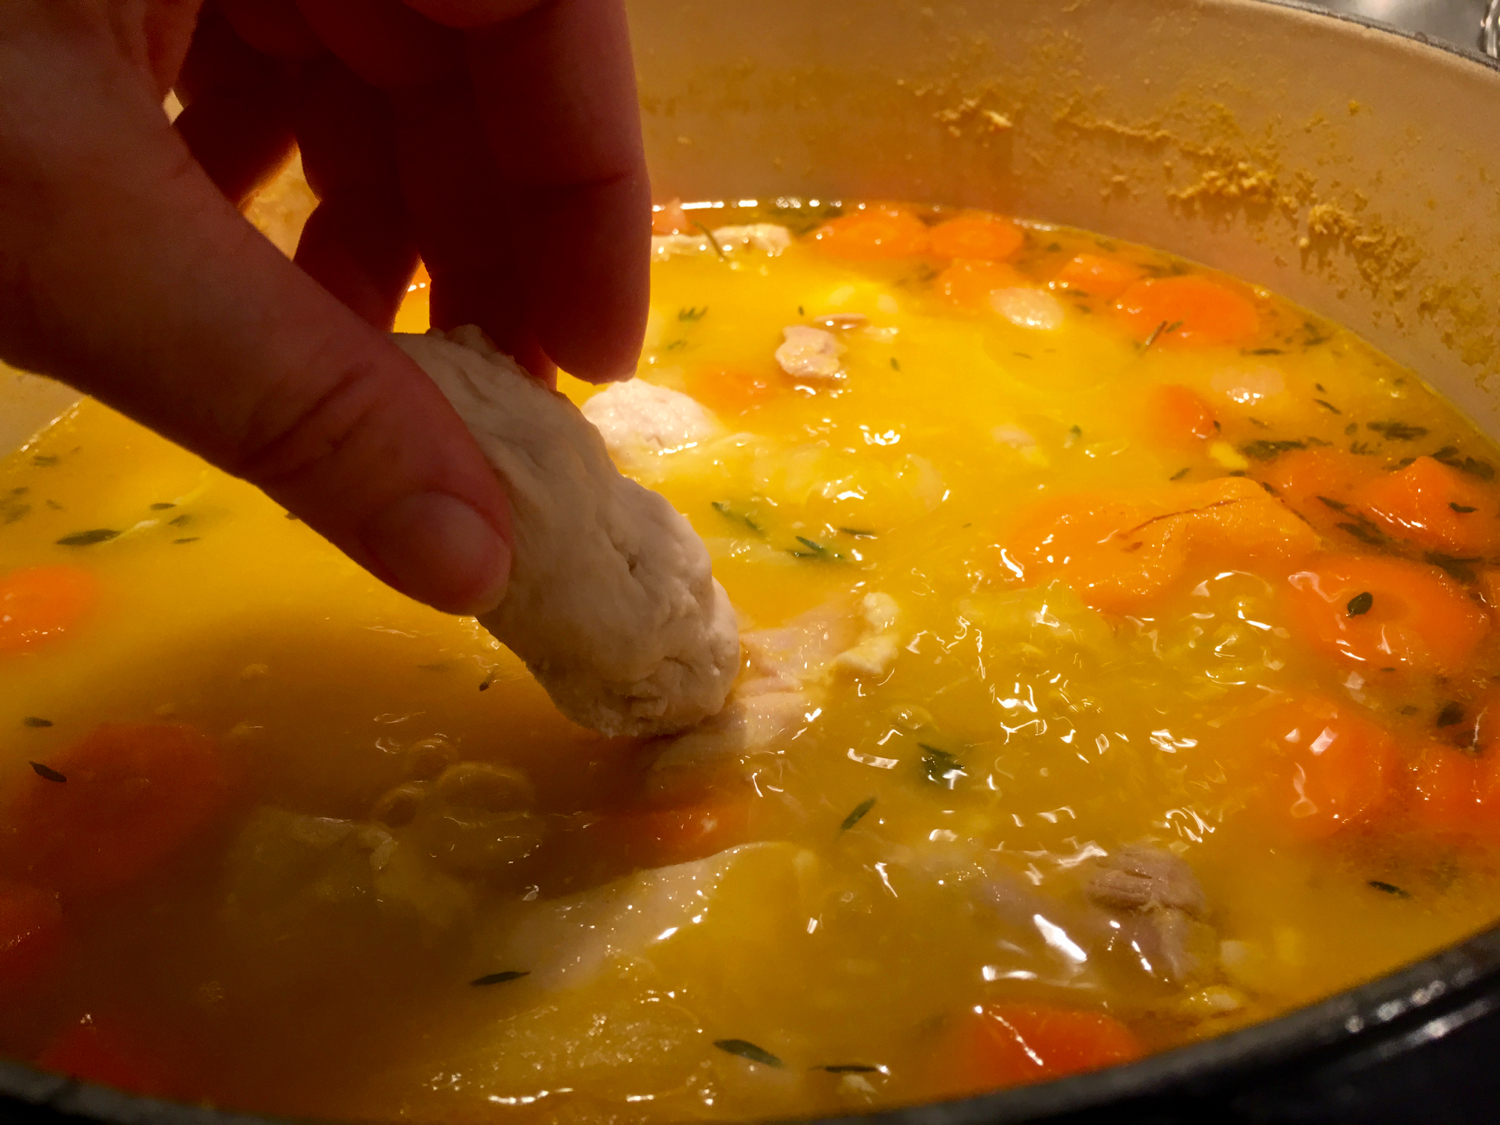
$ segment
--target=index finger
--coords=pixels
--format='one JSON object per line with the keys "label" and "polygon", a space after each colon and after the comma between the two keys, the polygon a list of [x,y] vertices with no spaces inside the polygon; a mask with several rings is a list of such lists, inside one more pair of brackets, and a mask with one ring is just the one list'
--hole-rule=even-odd
{"label": "index finger", "polygon": [[[627,378],[633,372],[644,331],[649,285],[650,196],[627,23],[622,0],[553,0],[503,19],[524,5],[511,0],[488,0],[499,22],[467,32],[467,55],[479,110],[501,178],[513,189],[522,209],[513,215],[520,257],[534,270],[527,314],[539,344],[560,367],[593,381]],[[425,9],[446,4],[472,21],[484,0],[408,0]]]}

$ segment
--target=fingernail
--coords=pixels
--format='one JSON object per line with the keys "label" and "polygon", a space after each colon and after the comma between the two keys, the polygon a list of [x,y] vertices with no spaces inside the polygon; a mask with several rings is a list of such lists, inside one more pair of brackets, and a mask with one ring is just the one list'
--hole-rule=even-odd
{"label": "fingernail", "polygon": [[412,597],[449,612],[478,615],[495,608],[505,596],[511,562],[511,550],[490,522],[466,502],[445,493],[420,493],[401,498],[368,523],[363,541],[396,587]]}

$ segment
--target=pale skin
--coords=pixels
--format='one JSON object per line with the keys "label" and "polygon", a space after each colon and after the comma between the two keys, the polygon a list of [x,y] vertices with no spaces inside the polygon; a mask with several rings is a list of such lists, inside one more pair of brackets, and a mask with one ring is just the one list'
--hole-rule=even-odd
{"label": "pale skin", "polygon": [[[404,593],[448,612],[484,612],[502,599],[511,559],[506,495],[458,417],[414,363],[384,337],[419,256],[432,274],[432,317],[438,328],[476,322],[540,379],[561,368],[597,383],[630,377],[645,326],[651,209],[625,20],[621,0],[10,0],[0,5],[0,358],[67,381],[260,487],[362,565]],[[297,142],[320,204],[289,262],[237,210]],[[187,108],[171,125],[160,107],[174,88]]]}

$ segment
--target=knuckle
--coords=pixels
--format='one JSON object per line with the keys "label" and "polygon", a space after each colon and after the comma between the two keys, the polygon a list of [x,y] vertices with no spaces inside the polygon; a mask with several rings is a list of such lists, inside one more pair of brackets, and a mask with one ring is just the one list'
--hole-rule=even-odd
{"label": "knuckle", "polygon": [[302,400],[289,412],[286,403],[297,399],[278,388],[263,396],[249,417],[241,453],[231,471],[272,492],[298,491],[311,484],[323,490],[339,490],[359,485],[357,462],[366,462],[374,451],[368,449],[379,428],[375,420],[382,408],[382,382],[370,361],[359,361],[344,368],[314,397]]}

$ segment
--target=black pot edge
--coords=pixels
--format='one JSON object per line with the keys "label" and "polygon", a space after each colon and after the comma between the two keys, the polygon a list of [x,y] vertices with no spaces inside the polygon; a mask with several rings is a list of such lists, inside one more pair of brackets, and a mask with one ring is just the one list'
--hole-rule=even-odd
{"label": "black pot edge", "polygon": [[1470,63],[1474,63],[1494,71],[1500,71],[1500,60],[1492,59],[1479,50],[1480,23],[1476,18],[1473,29],[1473,44],[1465,46],[1434,38],[1422,32],[1412,30],[1367,17],[1328,9],[1306,0],[1250,0],[1255,3],[1276,7],[1293,9],[1324,18],[1356,25],[1417,43]]}
{"label": "black pot edge", "polygon": [[[1452,1012],[1454,1022],[1440,1030],[1419,1032],[1412,1038],[1431,1039],[1463,1025],[1465,1014],[1486,1014],[1470,1002],[1485,983],[1500,983],[1500,927],[1493,928],[1385,976],[1274,1019],[1208,1040],[1159,1053],[1136,1063],[1045,1084],[958,1100],[817,1120],[819,1125],[1002,1125],[1071,1115],[1114,1102],[1189,1104],[1259,1068],[1303,1056],[1320,1056],[1332,1047],[1366,1041],[1378,1051],[1382,1042],[1399,1051],[1403,1031],[1420,1029],[1426,1017]],[[126,1125],[290,1125],[295,1119],[262,1116],[142,1097],[40,1071],[0,1057],[0,1122],[48,1122],[63,1118]],[[1479,52],[1369,18],[1323,8],[1301,0],[1251,0],[1257,4],[1290,9],[1392,35],[1500,74],[1500,62]]]}

